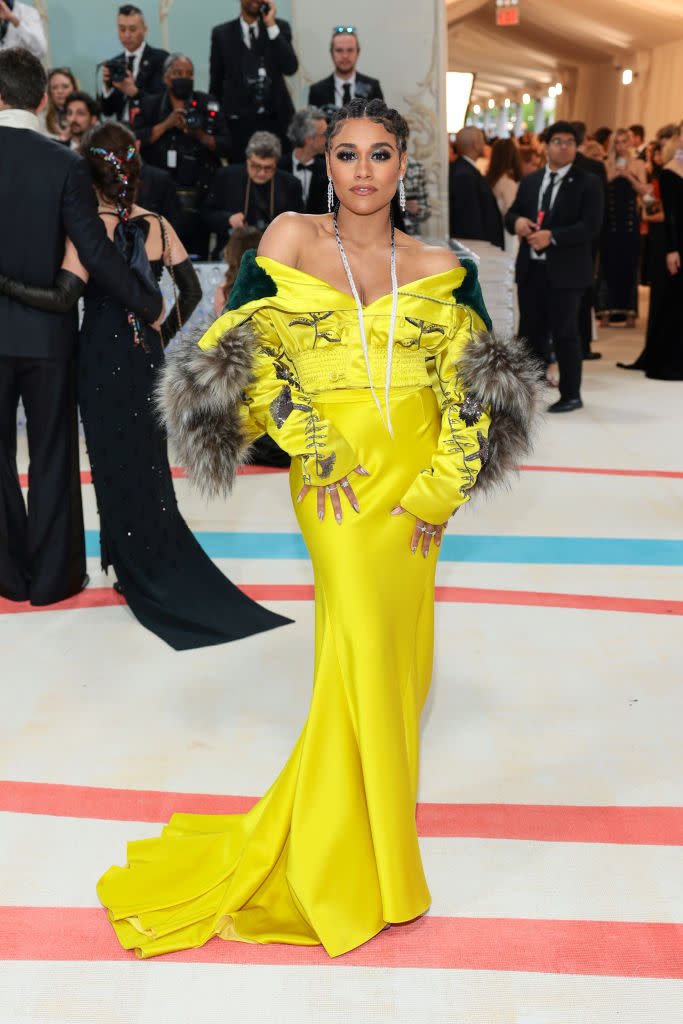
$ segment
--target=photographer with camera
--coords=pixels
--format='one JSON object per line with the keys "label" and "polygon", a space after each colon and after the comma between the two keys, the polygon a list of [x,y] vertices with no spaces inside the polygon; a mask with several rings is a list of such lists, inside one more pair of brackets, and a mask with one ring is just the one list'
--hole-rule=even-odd
{"label": "photographer with camera", "polygon": [[35,56],[42,59],[47,53],[47,43],[40,16],[37,10],[33,7],[15,0],[0,0],[0,51],[16,47],[25,47]]}
{"label": "photographer with camera", "polygon": [[246,149],[246,164],[221,167],[214,176],[202,213],[207,228],[217,234],[217,252],[221,251],[234,228],[249,226],[262,231],[281,213],[287,211],[304,212],[301,182],[293,175],[277,167],[282,151],[278,137],[268,132],[257,132],[249,140]]}
{"label": "photographer with camera", "polygon": [[291,42],[292,35],[289,22],[276,18],[276,3],[257,0],[240,0],[240,17],[212,29],[210,61],[210,90],[219,100],[229,123],[232,141],[229,159],[236,163],[243,161],[248,140],[255,131],[269,131],[278,136],[287,150],[288,146],[286,134],[294,109],[284,76],[294,74],[298,68],[298,60]]}
{"label": "photographer with camera", "polygon": [[145,42],[147,27],[142,10],[131,4],[125,4],[118,9],[117,28],[119,39],[125,50],[104,63],[102,67],[103,96],[100,103],[103,115],[132,123],[143,99],[150,95],[157,95],[163,92],[163,66],[168,55],[165,50],[152,47]]}
{"label": "photographer with camera", "polygon": [[161,95],[144,98],[134,124],[135,133],[141,144],[141,155],[147,164],[167,170],[174,181],[181,209],[181,217],[178,234],[189,253],[206,259],[208,244],[208,234],[202,223],[199,215],[206,191],[222,157],[227,155],[230,139],[224,116],[213,96],[194,90],[194,68],[190,59],[182,53],[172,53],[165,62],[163,80],[166,89]]}

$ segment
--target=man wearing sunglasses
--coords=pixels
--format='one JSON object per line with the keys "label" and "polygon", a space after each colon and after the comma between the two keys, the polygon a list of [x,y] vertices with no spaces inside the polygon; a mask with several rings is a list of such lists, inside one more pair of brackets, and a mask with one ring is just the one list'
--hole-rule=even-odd
{"label": "man wearing sunglasses", "polygon": [[355,26],[336,26],[333,30],[330,50],[335,70],[330,76],[311,85],[309,92],[309,105],[328,109],[342,107],[356,97],[366,99],[384,99],[379,81],[356,71],[356,65],[360,51]]}

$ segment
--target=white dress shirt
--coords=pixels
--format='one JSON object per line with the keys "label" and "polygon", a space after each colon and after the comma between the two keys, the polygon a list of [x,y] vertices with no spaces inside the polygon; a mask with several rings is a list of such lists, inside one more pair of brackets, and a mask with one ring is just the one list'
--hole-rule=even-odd
{"label": "white dress shirt", "polygon": [[340,107],[344,106],[343,93],[343,89],[345,85],[350,85],[350,98],[351,100],[355,98],[356,73],[354,71],[351,77],[347,79],[341,79],[334,73],[335,101],[335,106]]}
{"label": "white dress shirt", "polygon": [[[546,166],[544,175],[539,193],[538,206],[538,210],[540,211],[546,191],[550,184],[550,174],[553,173],[556,175],[553,186],[553,190],[550,199],[550,209],[552,209],[556,199],[559,188],[563,180],[570,171],[572,167],[570,163],[552,173],[548,164]],[[531,260],[544,261],[546,257],[546,251],[537,252],[531,248],[530,254]],[[541,226],[543,230],[549,230],[545,224]]]}
{"label": "white dress shirt", "polygon": [[301,182],[304,204],[307,202],[312,176],[314,164],[314,158],[312,158],[299,170],[296,165],[302,161],[298,160],[293,151],[292,156],[292,174]]}
{"label": "white dress shirt", "polygon": [[26,47],[35,57],[42,58],[47,54],[47,42],[39,13],[36,9],[21,2],[15,2],[12,13],[19,19],[19,25],[15,27],[11,22],[7,22],[7,31],[0,45],[0,50],[16,47]]}
{"label": "white dress shirt", "polygon": [[[259,19],[252,23],[247,23],[241,15],[239,19],[242,32],[243,42],[248,49],[251,49],[251,30],[252,28],[257,39],[260,34],[261,20]],[[281,33],[278,24],[271,26],[267,26],[267,32],[268,36],[271,40],[276,38]]]}

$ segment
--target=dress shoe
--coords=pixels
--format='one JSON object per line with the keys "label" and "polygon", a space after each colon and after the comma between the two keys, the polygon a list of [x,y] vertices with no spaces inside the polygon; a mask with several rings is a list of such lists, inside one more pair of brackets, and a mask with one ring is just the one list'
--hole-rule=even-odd
{"label": "dress shoe", "polygon": [[602,353],[593,351],[590,351],[583,355],[583,360],[597,360],[602,358]]}
{"label": "dress shoe", "polygon": [[628,364],[618,361],[616,364],[617,367],[629,370],[637,370],[644,371],[646,366],[637,359],[634,363]]}
{"label": "dress shoe", "polygon": [[123,586],[118,580],[113,583],[113,588],[115,592],[121,595],[123,595]]}
{"label": "dress shoe", "polygon": [[561,413],[574,411],[583,407],[582,399],[578,398],[573,399],[561,399],[550,406],[547,411],[553,413]]}

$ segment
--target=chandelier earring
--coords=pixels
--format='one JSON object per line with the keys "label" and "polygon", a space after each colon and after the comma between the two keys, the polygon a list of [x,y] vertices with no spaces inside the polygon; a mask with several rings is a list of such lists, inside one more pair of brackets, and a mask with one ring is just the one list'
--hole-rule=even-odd
{"label": "chandelier earring", "polygon": [[405,212],[406,206],[406,195],[404,182],[404,178],[400,176],[398,185],[399,199],[399,204],[402,212]]}
{"label": "chandelier earring", "polygon": [[328,176],[327,197],[328,213],[332,213],[334,202],[334,188],[331,176]]}

